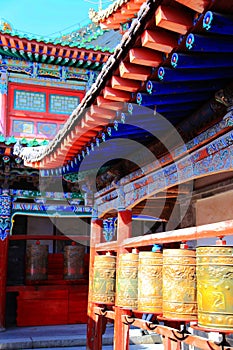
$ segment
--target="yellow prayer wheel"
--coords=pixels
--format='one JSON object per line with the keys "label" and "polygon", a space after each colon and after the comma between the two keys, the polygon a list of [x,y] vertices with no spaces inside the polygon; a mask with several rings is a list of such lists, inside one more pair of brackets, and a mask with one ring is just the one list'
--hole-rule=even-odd
{"label": "yellow prayer wheel", "polygon": [[79,279],[83,278],[84,272],[84,262],[85,246],[78,244],[74,245],[65,246],[64,251],[64,279],[67,280],[72,280]]}
{"label": "yellow prayer wheel", "polygon": [[137,309],[138,303],[138,254],[134,253],[128,253],[124,254],[119,254],[116,282],[116,305],[124,308],[131,309]]}
{"label": "yellow prayer wheel", "polygon": [[38,241],[36,244],[33,244],[27,247],[26,254],[26,280],[33,281],[42,280],[46,280],[48,277],[47,266],[48,268],[48,245],[40,245]]}
{"label": "yellow prayer wheel", "polygon": [[96,255],[94,263],[94,272],[93,281],[92,294],[91,298],[93,302],[97,303],[110,305],[114,305],[115,299],[116,267],[116,257],[112,255]]}
{"label": "yellow prayer wheel", "polygon": [[159,252],[139,252],[138,279],[138,311],[148,313],[162,313],[162,274],[163,258],[163,254]]}
{"label": "yellow prayer wheel", "polygon": [[163,251],[163,317],[176,320],[185,320],[189,321],[197,319],[197,311],[196,288],[196,261],[195,250],[183,249],[167,249]]}
{"label": "yellow prayer wheel", "polygon": [[229,246],[205,246],[197,248],[197,290],[198,312],[198,325],[202,327],[221,329],[233,330],[233,247]]}

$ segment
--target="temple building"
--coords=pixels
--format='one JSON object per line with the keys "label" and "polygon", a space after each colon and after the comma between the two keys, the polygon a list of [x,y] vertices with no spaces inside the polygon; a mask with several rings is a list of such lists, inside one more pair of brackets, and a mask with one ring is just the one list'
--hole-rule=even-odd
{"label": "temple building", "polygon": [[[0,327],[63,324],[86,322],[88,266],[89,250],[86,243],[89,239],[89,225],[92,209],[84,204],[84,199],[73,182],[68,179],[56,182],[53,178],[42,185],[39,170],[24,166],[22,159],[14,155],[14,147],[35,147],[43,148],[61,131],[69,116],[82,100],[122,36],[118,32],[102,30],[99,26],[91,24],[55,39],[38,38],[18,33],[7,23],[3,21],[0,33],[0,59],[1,85],[0,102],[1,114],[0,139],[1,161],[0,165],[1,187],[1,216],[0,235],[1,239],[0,306]],[[65,250],[67,255],[76,254],[80,261],[79,272],[71,273],[72,266],[63,259]],[[32,256],[41,253],[47,260],[47,265],[37,265]],[[77,217],[81,218],[78,224],[74,221]],[[76,247],[71,246],[77,241]],[[52,313],[48,310],[58,310]]]}
{"label": "temple building", "polygon": [[[114,322],[114,350],[129,350],[129,330],[131,325],[161,334],[165,349],[182,349],[184,344],[203,349],[212,348],[218,350],[232,346],[233,320],[232,298],[233,288],[232,272],[233,268],[233,220],[231,207],[233,188],[232,168],[233,86],[233,1],[207,0],[117,0],[105,10],[96,13],[89,11],[93,23],[109,33],[121,31],[122,35],[112,54],[105,52],[107,60],[86,93],[80,97],[80,102],[47,145],[26,145],[20,139],[14,146],[13,156],[27,167],[40,174],[40,190],[45,189],[49,194],[64,183],[71,183],[89,216],[86,227],[90,229],[90,242],[87,232],[78,232],[73,240],[80,249],[81,243],[91,246],[85,249],[85,254],[89,253],[89,268],[87,350],[102,350],[102,333],[107,320]],[[1,291],[19,293],[16,301],[20,306],[27,297],[27,290],[36,295],[35,285],[31,282],[22,288],[5,287],[7,245],[18,234],[11,225],[1,238],[2,266]],[[2,191],[2,200],[6,203],[1,215],[9,219],[12,193],[4,187]],[[87,277],[75,282],[74,288],[80,288],[87,285]],[[151,322],[142,318],[143,313],[151,313],[155,316]],[[221,339],[218,343],[211,339],[212,332],[218,333]],[[10,169],[5,175],[5,183],[9,183]],[[54,222],[55,232],[60,226]],[[20,98],[18,103],[24,103],[24,98]],[[4,308],[4,296],[0,305]]]}

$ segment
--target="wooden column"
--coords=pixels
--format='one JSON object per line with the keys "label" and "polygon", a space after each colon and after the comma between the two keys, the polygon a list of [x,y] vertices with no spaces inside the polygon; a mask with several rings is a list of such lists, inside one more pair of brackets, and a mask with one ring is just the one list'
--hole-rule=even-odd
{"label": "wooden column", "polygon": [[94,260],[96,252],[95,245],[96,244],[101,242],[102,228],[103,224],[102,220],[96,218],[92,218],[91,227],[90,251],[89,275],[89,281],[88,304],[88,312],[87,335],[87,350],[102,350],[102,330],[100,332],[100,327],[102,328],[102,320],[98,319],[94,313],[94,308],[95,304],[92,301],[92,288],[94,268]]}
{"label": "wooden column", "polygon": [[8,193],[8,190],[3,190],[3,192],[0,196],[0,200],[1,204],[0,209],[0,217],[1,221],[0,228],[0,331],[5,329],[5,323],[6,301],[6,285],[7,269],[8,247],[8,243],[10,230],[11,218],[11,197]]}
{"label": "wooden column", "polygon": [[[114,338],[114,350],[129,350],[129,325],[124,324],[122,321],[122,315],[129,314],[129,310],[124,310],[119,307],[115,306],[115,315]],[[118,212],[118,221],[117,232],[118,250],[118,254],[126,252],[126,250],[122,247],[122,243],[124,239],[132,237],[132,212],[129,210],[123,210]]]}

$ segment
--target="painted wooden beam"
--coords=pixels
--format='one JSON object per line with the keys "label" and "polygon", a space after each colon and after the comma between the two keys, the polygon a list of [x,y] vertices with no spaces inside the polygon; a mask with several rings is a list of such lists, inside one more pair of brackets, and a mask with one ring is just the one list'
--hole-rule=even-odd
{"label": "painted wooden beam", "polygon": [[100,107],[107,108],[117,111],[124,110],[125,108],[125,104],[121,102],[112,101],[108,99],[103,98],[102,96],[98,96],[96,101],[98,106]]}
{"label": "painted wooden beam", "polygon": [[207,7],[211,1],[209,0],[174,0],[177,2],[197,12],[202,13]]}
{"label": "painted wooden beam", "polygon": [[231,53],[224,55],[224,56],[220,53],[191,53],[193,54],[185,53],[175,52],[172,54],[171,61],[171,66],[174,68],[213,68],[228,67],[232,67],[233,65],[233,54]]}
{"label": "painted wooden beam", "polygon": [[162,54],[153,50],[146,48],[134,48],[129,51],[129,55],[130,61],[131,63],[136,64],[143,65],[151,67],[157,67],[163,60]]}
{"label": "painted wooden beam", "polygon": [[129,17],[131,16],[127,14],[123,14],[120,12],[116,12],[118,13],[115,13],[112,15],[114,23],[115,22],[124,23],[128,20],[132,18]]}
{"label": "painted wooden beam", "polygon": [[122,78],[126,78],[134,80],[145,81],[146,81],[151,74],[151,69],[148,67],[141,66],[126,62],[121,61],[120,65],[119,66],[120,75]]}
{"label": "painted wooden beam", "polygon": [[131,1],[125,4],[125,5],[128,10],[136,10],[134,11],[138,12],[141,6],[141,5],[140,3],[136,3]]}
{"label": "painted wooden beam", "polygon": [[213,35],[209,36],[190,33],[187,37],[186,40],[186,48],[191,51],[206,53],[204,52],[221,53],[232,53],[233,51],[232,39],[231,36]]}
{"label": "painted wooden beam", "polygon": [[113,120],[116,116],[116,112],[106,108],[102,108],[96,105],[92,105],[90,108],[90,111],[91,115],[96,115],[103,119]]}
{"label": "painted wooden beam", "polygon": [[117,89],[124,91],[135,92],[139,90],[141,86],[141,82],[129,79],[127,79],[117,76],[112,76],[111,80],[111,84],[112,88]]}
{"label": "painted wooden beam", "polygon": [[233,19],[232,15],[222,14],[210,11],[207,11],[204,16],[202,23],[203,28],[206,32],[213,33],[221,35],[232,35],[233,33]]}
{"label": "painted wooden beam", "polygon": [[123,91],[122,91],[108,87],[105,87],[103,91],[103,94],[104,98],[116,101],[125,102],[127,102],[131,100],[131,93]]}
{"label": "painted wooden beam", "polygon": [[137,103],[143,106],[148,106],[157,105],[155,106],[166,104],[164,105],[184,103],[196,101],[202,101],[210,98],[213,92],[209,91],[202,91],[200,92],[184,93],[168,95],[151,95],[144,93],[139,92],[137,95],[137,100],[136,98]]}
{"label": "painted wooden beam", "polygon": [[157,75],[159,79],[160,80],[166,82],[174,82],[178,80],[181,81],[196,81],[211,80],[218,79],[229,78],[233,77],[233,70],[231,69],[226,68],[216,69],[187,69],[179,70],[179,72],[173,69],[165,67],[160,67],[158,70]]}
{"label": "painted wooden beam", "polygon": [[205,84],[200,84],[199,81],[193,82],[194,81],[176,82],[171,82],[166,83],[162,82],[154,81],[149,80],[146,85],[146,89],[149,94],[152,95],[176,94],[189,92],[202,91],[216,91],[220,89],[223,85],[224,84],[224,80],[217,80],[213,79],[213,80],[206,81]]}
{"label": "painted wooden beam", "polygon": [[135,17],[133,16],[138,12],[134,10],[136,9],[131,9],[127,8],[127,6],[125,5],[121,7],[121,14],[128,17],[129,18]]}
{"label": "painted wooden beam", "polygon": [[115,23],[111,21],[105,20],[107,21],[101,22],[99,23],[101,24],[99,24],[101,28],[102,29],[106,30],[111,29],[119,29],[120,25],[120,23]]}
{"label": "painted wooden beam", "polygon": [[177,35],[173,33],[169,33],[165,30],[158,30],[154,31],[150,30],[145,30],[141,36],[142,46],[145,47],[162,52],[169,53],[176,47],[178,46],[177,39],[178,41],[178,37]]}
{"label": "painted wooden beam", "polygon": [[191,15],[184,9],[178,8],[180,9],[174,8],[170,6],[159,6],[155,13],[155,20],[156,26],[166,29],[170,30],[183,35],[187,33],[188,29],[193,26],[193,19]]}

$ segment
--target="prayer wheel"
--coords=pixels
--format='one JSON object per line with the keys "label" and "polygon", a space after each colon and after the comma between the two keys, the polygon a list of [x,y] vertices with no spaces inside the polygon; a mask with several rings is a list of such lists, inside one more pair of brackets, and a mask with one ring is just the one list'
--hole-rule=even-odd
{"label": "prayer wheel", "polygon": [[162,253],[158,252],[139,252],[138,278],[138,311],[148,313],[162,313],[162,275],[163,257]]}
{"label": "prayer wheel", "polygon": [[38,241],[36,244],[33,244],[27,247],[26,254],[26,279],[30,281],[42,280],[46,280],[48,277],[47,271],[48,263],[48,245],[40,245]]}
{"label": "prayer wheel", "polygon": [[185,320],[189,321],[198,319],[197,318],[196,283],[196,261],[195,250],[183,249],[167,249],[163,251],[163,317],[176,320]]}
{"label": "prayer wheel", "polygon": [[114,305],[115,299],[115,295],[116,273],[116,256],[105,254],[107,255],[96,255],[94,263],[94,272],[92,292],[92,296],[91,298],[92,302],[110,305]]}
{"label": "prayer wheel", "polygon": [[138,303],[138,254],[134,253],[128,253],[124,254],[119,254],[119,258],[118,265],[116,281],[116,305],[124,308],[131,309],[137,309]]}
{"label": "prayer wheel", "polygon": [[233,330],[233,247],[229,246],[205,246],[197,248],[197,291],[198,313],[198,325],[201,327],[213,328],[220,329]]}
{"label": "prayer wheel", "polygon": [[64,279],[67,280],[73,280],[83,278],[84,272],[84,262],[85,246],[77,244],[78,245],[73,245],[65,246],[64,251]]}

